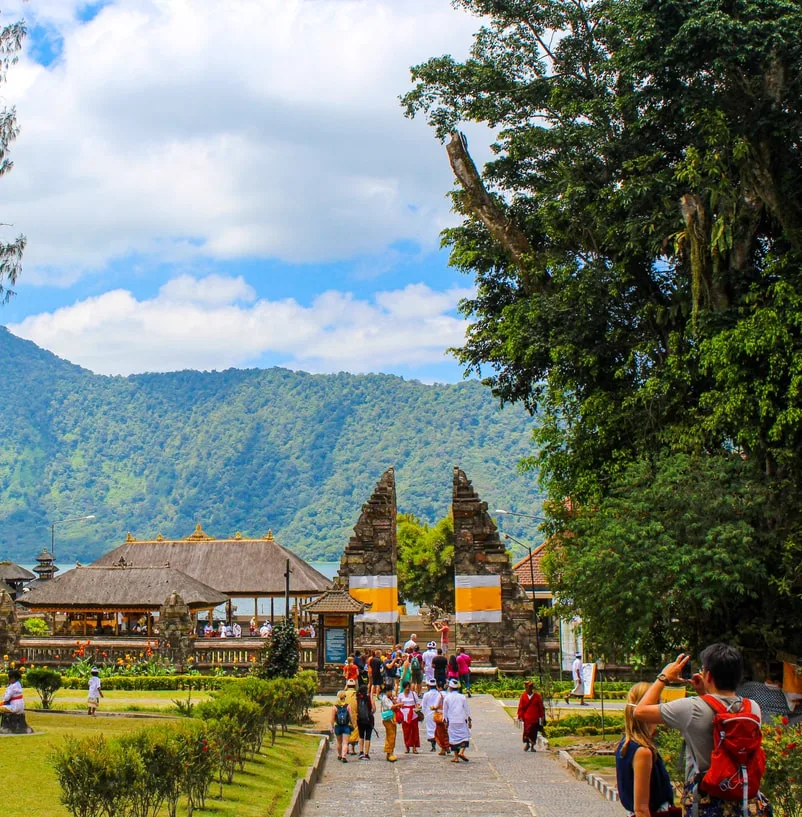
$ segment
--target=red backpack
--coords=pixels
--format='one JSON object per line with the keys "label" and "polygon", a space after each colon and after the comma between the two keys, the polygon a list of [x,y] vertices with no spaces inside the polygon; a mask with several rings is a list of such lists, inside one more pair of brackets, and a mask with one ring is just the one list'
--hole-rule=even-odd
{"label": "red backpack", "polygon": [[701,698],[714,710],[713,729],[713,749],[710,766],[699,783],[699,788],[713,797],[724,800],[739,800],[743,802],[744,815],[748,813],[747,801],[757,795],[766,764],[765,755],[762,744],[761,719],[753,710],[752,703],[749,699],[739,699],[728,706],[712,695],[705,695]]}

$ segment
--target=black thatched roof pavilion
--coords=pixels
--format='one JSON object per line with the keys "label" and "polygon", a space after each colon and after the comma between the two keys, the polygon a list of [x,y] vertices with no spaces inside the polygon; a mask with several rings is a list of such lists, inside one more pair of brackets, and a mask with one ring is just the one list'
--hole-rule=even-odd
{"label": "black thatched roof pavilion", "polygon": [[178,593],[193,613],[225,603],[229,599],[226,595],[171,566],[134,566],[121,564],[114,566],[78,566],[49,581],[39,583],[35,588],[21,596],[18,601],[33,612],[52,613],[58,612],[66,614],[69,626],[70,619],[77,618],[85,622],[94,619],[102,630],[105,625],[117,633],[120,623],[145,615],[147,634],[150,635],[151,614],[158,611],[171,593]]}
{"label": "black thatched roof pavilion", "polygon": [[276,542],[271,532],[258,539],[244,538],[239,534],[227,539],[218,539],[205,533],[199,523],[192,534],[182,539],[167,539],[160,535],[152,540],[139,541],[129,533],[125,543],[105,554],[94,562],[94,566],[110,566],[123,560],[126,564],[136,565],[169,564],[173,567],[232,598],[253,599],[256,610],[259,598],[284,598],[286,589],[285,571],[289,559],[290,575],[289,597],[300,599],[309,599],[322,593],[330,583],[328,579],[291,551]]}

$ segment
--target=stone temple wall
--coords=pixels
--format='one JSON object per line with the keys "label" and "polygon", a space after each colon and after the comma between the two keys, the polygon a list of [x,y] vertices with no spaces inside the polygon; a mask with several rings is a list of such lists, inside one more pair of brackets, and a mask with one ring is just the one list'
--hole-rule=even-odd
{"label": "stone temple wall", "polygon": [[502,671],[531,671],[535,663],[537,630],[533,618],[531,601],[519,584],[495,524],[489,514],[487,504],[481,500],[463,471],[455,467],[453,479],[452,509],[455,537],[456,624],[458,642],[470,650],[470,645],[492,648],[491,659]]}
{"label": "stone temple wall", "polygon": [[397,556],[397,510],[395,476],[394,469],[390,468],[384,472],[368,502],[362,508],[361,514],[342,556],[335,584],[348,589],[352,596],[372,605],[369,611],[355,618],[355,647],[390,644],[396,642],[398,621]]}

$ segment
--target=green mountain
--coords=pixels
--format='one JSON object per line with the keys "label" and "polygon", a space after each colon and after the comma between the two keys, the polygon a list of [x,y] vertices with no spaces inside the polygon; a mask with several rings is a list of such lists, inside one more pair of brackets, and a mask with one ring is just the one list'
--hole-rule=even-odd
{"label": "green mountain", "polygon": [[[449,510],[452,466],[462,466],[490,507],[532,508],[537,492],[535,475],[517,473],[517,460],[530,452],[532,419],[516,406],[500,410],[489,392],[476,382],[431,386],[389,375],[313,375],[281,369],[210,372],[187,371],[119,377],[99,376],[61,359],[0,327],[0,440],[0,557],[29,564],[50,541],[51,521],[93,513],[95,520],[56,526],[57,563],[87,562],[122,542],[128,530],[138,538],[187,536],[198,521],[211,536],[262,536],[270,527],[278,540],[306,558],[337,559],[380,474],[390,465],[396,468],[399,509],[433,522]],[[518,536],[535,536],[510,525],[508,530]]]}

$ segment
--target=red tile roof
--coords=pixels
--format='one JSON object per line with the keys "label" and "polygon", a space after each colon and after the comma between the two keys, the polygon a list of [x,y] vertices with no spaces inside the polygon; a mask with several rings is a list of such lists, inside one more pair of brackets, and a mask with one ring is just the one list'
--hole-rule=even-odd
{"label": "red tile roof", "polygon": [[513,570],[518,578],[519,583],[524,589],[529,590],[532,588],[532,572],[534,572],[534,582],[536,588],[543,588],[548,587],[548,581],[541,567],[541,561],[544,554],[545,542],[533,550],[531,559],[532,563],[530,567],[530,558],[528,554],[513,566]]}

